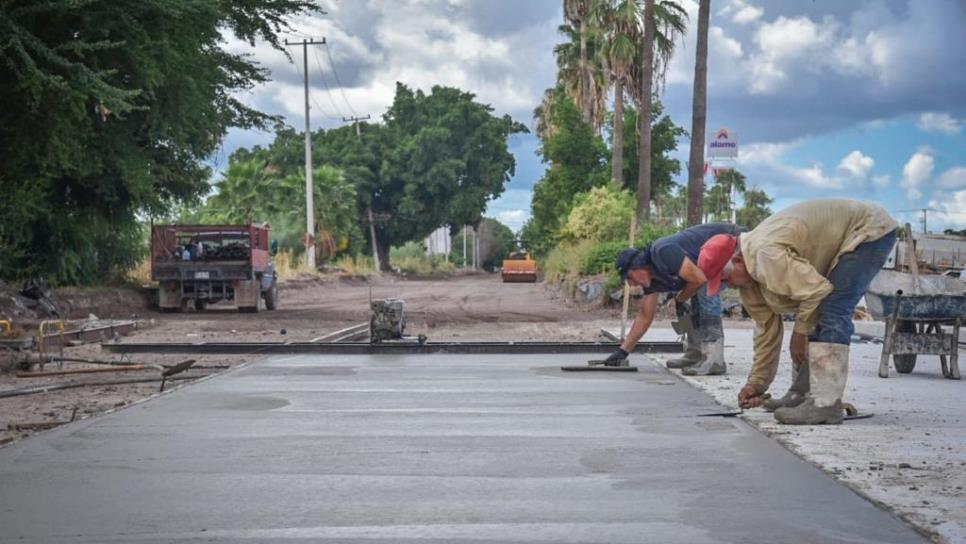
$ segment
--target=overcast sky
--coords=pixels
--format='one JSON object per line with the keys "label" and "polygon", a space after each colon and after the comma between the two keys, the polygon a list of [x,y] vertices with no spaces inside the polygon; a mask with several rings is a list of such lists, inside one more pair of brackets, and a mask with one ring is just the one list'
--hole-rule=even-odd
{"label": "overcast sky", "polygon": [[[738,168],[776,199],[773,210],[812,197],[845,197],[879,202],[899,220],[919,226],[920,211],[902,211],[927,208],[930,231],[966,225],[966,0],[712,0],[708,89],[708,132],[726,126],[739,137]],[[378,120],[390,104],[396,81],[427,90],[434,84],[451,85],[475,93],[480,100],[532,127],[532,111],[556,76],[552,47],[563,40],[556,30],[562,19],[560,0],[323,0],[327,15],[295,20],[289,40],[326,37],[327,45],[308,48],[313,128],[341,126],[343,117],[369,115]],[[231,50],[248,52],[271,71],[273,81],[242,97],[247,103],[268,112],[282,114],[292,127],[304,127],[301,47],[291,48],[297,66],[269,47],[231,41]],[[527,218],[532,188],[545,169],[534,153],[539,142],[532,135],[514,136],[510,143],[517,160],[517,172],[503,196],[490,205],[489,213],[517,230]],[[672,120],[690,130],[697,1],[680,0],[691,16],[691,24],[672,61],[662,99]],[[214,163],[219,170],[236,147],[271,143],[272,134],[233,130]],[[681,140],[677,155],[686,167],[689,141]],[[677,181],[686,184],[686,170]]]}

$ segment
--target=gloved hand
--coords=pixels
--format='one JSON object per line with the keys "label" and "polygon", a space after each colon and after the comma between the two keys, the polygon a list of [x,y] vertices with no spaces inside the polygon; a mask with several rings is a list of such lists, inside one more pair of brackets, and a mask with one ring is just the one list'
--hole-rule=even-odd
{"label": "gloved hand", "polygon": [[605,359],[603,361],[604,366],[622,366],[627,358],[629,353],[621,348],[618,348],[617,350]]}
{"label": "gloved hand", "polygon": [[692,312],[691,304],[688,301],[682,302],[675,301],[675,308],[677,317],[680,319],[686,318],[691,316]]}

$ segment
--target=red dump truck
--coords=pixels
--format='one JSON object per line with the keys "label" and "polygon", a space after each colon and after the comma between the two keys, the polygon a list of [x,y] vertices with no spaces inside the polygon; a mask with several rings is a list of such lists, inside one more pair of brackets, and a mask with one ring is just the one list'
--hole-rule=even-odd
{"label": "red dump truck", "polygon": [[269,226],[253,225],[151,225],[151,276],[158,284],[158,302],[162,311],[184,311],[191,307],[202,311],[209,304],[224,300],[233,301],[241,312],[259,312],[263,307],[274,311],[278,305],[278,282],[273,260],[278,245],[269,239]]}

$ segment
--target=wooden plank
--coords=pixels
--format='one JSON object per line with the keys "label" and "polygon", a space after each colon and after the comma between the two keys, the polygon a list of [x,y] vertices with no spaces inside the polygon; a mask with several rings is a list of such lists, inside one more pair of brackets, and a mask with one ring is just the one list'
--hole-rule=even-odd
{"label": "wooden plank", "polygon": [[81,374],[87,374],[128,371],[144,370],[152,367],[141,365],[125,365],[123,366],[115,366],[108,368],[97,368],[81,369],[47,372],[23,372],[16,374],[16,378],[35,378],[53,376]]}

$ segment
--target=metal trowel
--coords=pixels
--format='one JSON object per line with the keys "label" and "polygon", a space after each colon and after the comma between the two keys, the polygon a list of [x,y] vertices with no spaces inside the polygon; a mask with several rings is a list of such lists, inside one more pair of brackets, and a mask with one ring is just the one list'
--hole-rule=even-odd
{"label": "metal trowel", "polygon": [[561,366],[561,370],[566,371],[598,371],[621,372],[638,372],[638,367],[629,365],[629,360],[625,358],[620,365],[606,365],[604,360],[590,360],[584,365]]}

